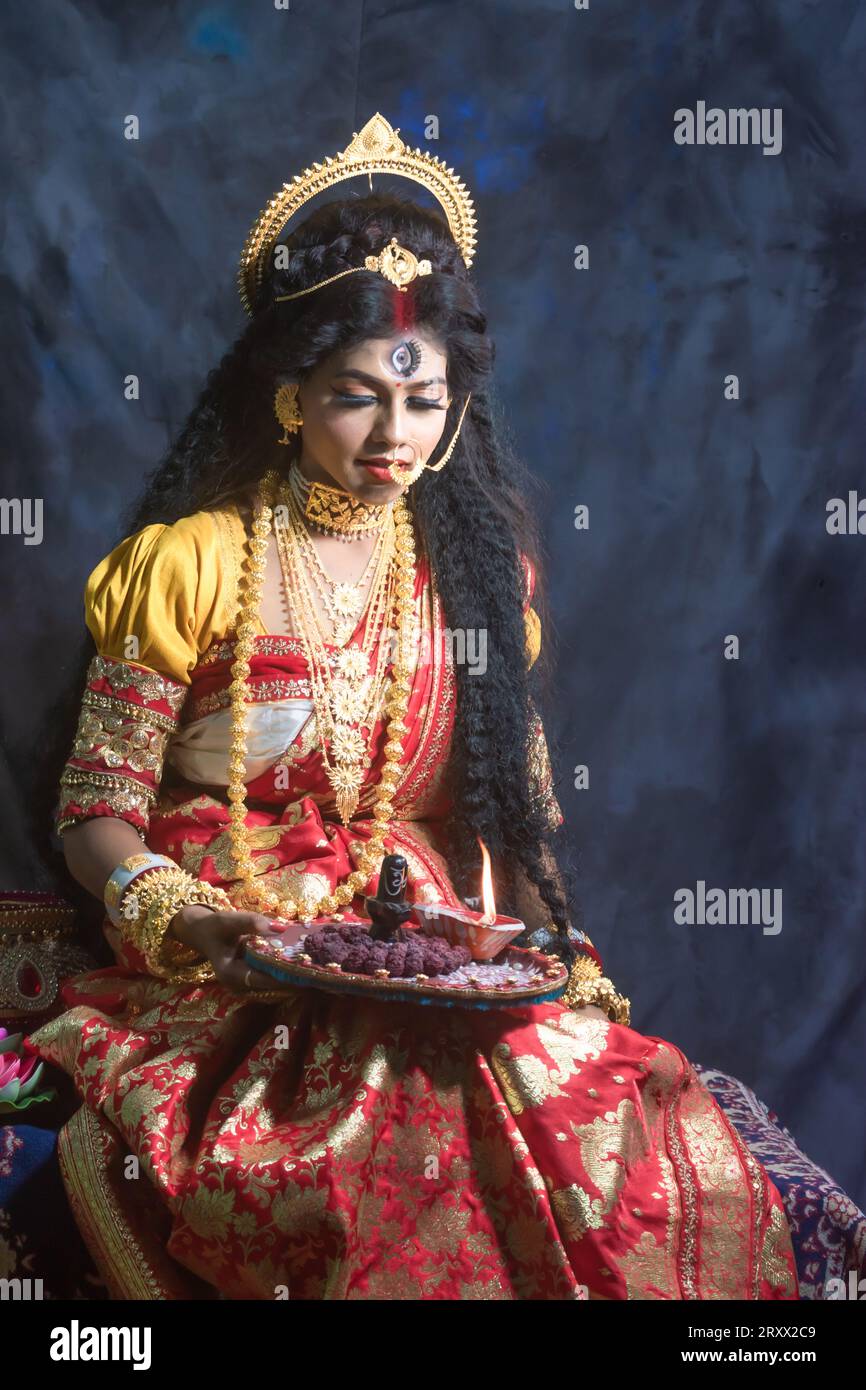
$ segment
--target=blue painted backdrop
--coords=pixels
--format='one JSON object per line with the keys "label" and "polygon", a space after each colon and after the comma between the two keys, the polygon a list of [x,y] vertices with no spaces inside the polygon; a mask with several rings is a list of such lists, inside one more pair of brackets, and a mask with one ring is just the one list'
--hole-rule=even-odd
{"label": "blue painted backdrop", "polygon": [[[233,279],[248,224],[277,185],[314,159],[339,149],[377,108],[417,144],[431,113],[441,121],[437,151],[465,176],[479,203],[478,273],[499,347],[499,392],[523,451],[538,474],[556,626],[557,686],[548,721],[568,833],[580,857],[586,926],[634,1004],[634,1025],[746,1080],[854,1197],[866,1198],[864,1054],[866,1039],[863,614],[865,537],[827,535],[826,500],[866,485],[862,463],[866,14],[854,4],[811,0],[629,0],[576,10],[571,0],[310,0],[158,4],[35,0],[5,15],[0,104],[9,178],[2,285],[4,496],[44,498],[43,544],[0,536],[7,620],[1,644],[3,877],[8,887],[46,886],[20,823],[34,761],[33,729],[80,637],[82,579],[116,538],[117,516],[182,422],[205,376],[243,323]],[[701,881],[712,887],[782,889],[783,928],[773,936],[756,926],[676,925],[673,893]],[[783,109],[783,147],[677,145],[673,112],[697,105]],[[123,400],[126,374],[141,376],[141,401]],[[589,506],[589,529],[574,529],[574,506]],[[588,765],[589,789],[574,790],[574,767]],[[128,114],[140,118],[140,140],[123,138]],[[739,660],[724,659],[725,636],[739,636]],[[589,247],[589,269],[573,268],[577,244]],[[724,399],[727,375],[739,377],[739,400]]]}

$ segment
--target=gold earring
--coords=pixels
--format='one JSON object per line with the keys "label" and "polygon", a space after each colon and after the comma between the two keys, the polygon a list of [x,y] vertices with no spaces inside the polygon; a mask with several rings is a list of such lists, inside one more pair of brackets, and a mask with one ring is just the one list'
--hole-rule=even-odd
{"label": "gold earring", "polygon": [[303,423],[297,399],[299,387],[297,383],[282,385],[276,392],[274,404],[274,411],[279,422],[283,427],[283,437],[277,441],[280,445],[289,445],[291,441],[288,435],[297,433]]}

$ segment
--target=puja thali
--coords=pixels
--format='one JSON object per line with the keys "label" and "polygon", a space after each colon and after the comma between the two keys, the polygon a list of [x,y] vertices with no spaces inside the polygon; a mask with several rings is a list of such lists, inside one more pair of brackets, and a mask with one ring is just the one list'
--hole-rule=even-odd
{"label": "puja thali", "polygon": [[[329,919],[316,922],[314,928],[289,943],[259,936],[248,938],[244,953],[244,963],[273,978],[277,989],[313,988],[330,993],[348,994],[384,1001],[480,1009],[504,1008],[554,1001],[563,994],[568,984],[568,970],[561,960],[537,950],[505,945],[494,959],[471,959],[441,974],[392,975],[381,969],[373,973],[347,968],[346,962],[332,961],[325,964],[312,958],[307,947],[311,934],[332,926],[338,929],[344,922]],[[406,935],[429,943],[433,934],[418,925]],[[350,925],[368,930],[372,923],[356,921]]]}

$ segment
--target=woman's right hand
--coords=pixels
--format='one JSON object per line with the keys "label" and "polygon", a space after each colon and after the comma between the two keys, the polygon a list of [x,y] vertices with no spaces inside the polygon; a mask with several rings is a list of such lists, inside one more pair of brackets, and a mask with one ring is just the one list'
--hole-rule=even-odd
{"label": "woman's right hand", "polygon": [[233,992],[242,993],[252,990],[273,990],[276,986],[273,978],[245,964],[240,943],[243,936],[256,935],[281,941],[289,923],[278,923],[259,913],[236,911],[215,911],[201,904],[191,904],[181,909],[173,918],[169,930],[171,935],[210,961],[217,979],[223,986]]}

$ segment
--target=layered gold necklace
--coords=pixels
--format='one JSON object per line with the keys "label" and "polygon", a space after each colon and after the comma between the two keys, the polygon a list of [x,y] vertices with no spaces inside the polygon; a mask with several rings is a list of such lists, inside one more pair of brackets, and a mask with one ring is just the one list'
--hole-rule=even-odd
{"label": "layered gold necklace", "polygon": [[[369,607],[372,599],[374,616],[378,616],[378,609],[385,587],[392,578],[394,527],[392,506],[383,507],[377,525],[377,538],[363,574],[354,582],[334,581],[327,575],[309,533],[309,525],[305,511],[305,496],[299,484],[300,473],[296,466],[278,493],[279,503],[274,516],[274,528],[277,539],[298,547],[322,600],[323,606],[332,624],[331,642],[342,647],[355,630],[365,606]],[[283,578],[290,609],[294,590],[287,582],[287,572],[283,565]],[[366,606],[363,595],[370,571],[375,571]],[[310,590],[305,577],[302,582],[305,591]],[[284,545],[280,549],[281,563],[284,552]],[[290,517],[292,525],[286,525]]]}
{"label": "layered gold necklace", "polygon": [[[392,511],[388,511],[364,574],[356,584],[334,581],[327,575],[311,541],[290,483],[280,487],[274,524],[284,588],[294,627],[300,635],[308,662],[316,716],[320,757],[335,796],[338,813],[347,827],[356,809],[364,779],[372,759],[372,736],[381,703],[389,647],[381,631],[394,607],[396,530]],[[332,660],[313,601],[311,576],[334,628],[332,644],[342,648],[333,659],[338,675],[334,678]],[[362,644],[345,645],[357,626],[365,609],[367,614]],[[363,591],[367,575],[375,563],[374,577],[365,604]],[[379,642],[375,672],[370,673],[370,656],[374,642]]]}
{"label": "layered gold necklace", "polygon": [[[230,690],[232,715],[228,789],[231,849],[246,902],[262,911],[282,918],[310,920],[321,914],[331,915],[361,891],[381,862],[400,773],[411,681],[411,651],[416,636],[414,602],[416,552],[411,514],[402,497],[396,500],[389,518],[390,538],[382,538],[382,552],[390,551],[387,565],[379,554],[369,598],[365,646],[344,647],[336,657],[337,668],[347,684],[342,692],[333,691],[328,658],[305,575],[297,587],[294,582],[300,573],[293,565],[302,545],[291,491],[274,470],[264,476],[256,501],[238,618]],[[376,674],[369,678],[369,651],[381,625],[392,618],[396,644],[392,677],[383,702],[389,715],[384,764],[373,809],[371,837],[357,855],[358,867],[332,892],[295,898],[258,884],[246,827],[246,755],[245,704],[266,563],[267,545],[274,523],[286,588],[310,670],[323,759],[345,824],[347,807],[355,809],[369,758],[369,743],[360,732],[366,721],[374,723],[382,692],[389,640],[380,639]],[[325,730],[331,742],[331,759],[326,762]],[[366,677],[371,683],[361,692],[354,683]],[[350,709],[364,716],[353,721],[344,717]]]}

